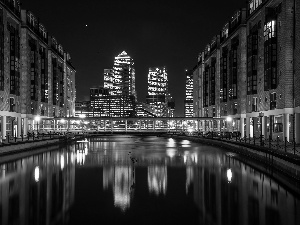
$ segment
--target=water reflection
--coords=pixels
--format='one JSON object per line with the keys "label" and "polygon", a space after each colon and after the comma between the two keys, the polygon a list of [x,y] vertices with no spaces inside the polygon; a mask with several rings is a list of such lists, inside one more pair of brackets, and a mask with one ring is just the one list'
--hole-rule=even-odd
{"label": "water reflection", "polygon": [[[218,148],[196,144],[191,142],[153,137],[104,137],[87,140],[59,150],[36,155],[0,165],[0,225],[17,224],[93,224],[101,218],[101,223],[118,224],[128,221],[132,224],[214,224],[222,225],[233,224],[258,224],[262,225],[277,224],[293,225],[300,224],[300,203],[298,198],[268,176],[237,160],[233,154],[226,154]],[[75,167],[76,169],[76,184],[75,181]]]}
{"label": "water reflection", "polygon": [[59,222],[65,223],[68,219],[68,212],[74,201],[75,173],[75,166],[71,158],[74,157],[74,150],[70,149],[53,152],[49,152],[28,157],[1,165],[0,188],[0,223],[4,225],[13,224],[27,224],[31,225],[38,224],[49,224]]}
{"label": "water reflection", "polygon": [[127,166],[123,165],[125,166],[119,166],[111,167],[105,166],[103,169],[103,190],[107,190],[110,188],[114,189],[113,190],[114,200],[114,205],[119,208],[123,211],[125,211],[130,205],[130,188],[134,182],[133,178],[133,174],[131,166]]}
{"label": "water reflection", "polygon": [[149,166],[148,169],[148,184],[149,192],[157,195],[162,194],[166,195],[167,185],[167,167],[165,166]]}

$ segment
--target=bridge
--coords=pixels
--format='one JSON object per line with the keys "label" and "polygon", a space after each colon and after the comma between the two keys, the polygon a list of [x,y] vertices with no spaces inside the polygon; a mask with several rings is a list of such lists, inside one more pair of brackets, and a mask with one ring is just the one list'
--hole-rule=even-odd
{"label": "bridge", "polygon": [[172,132],[195,131],[220,131],[225,129],[226,118],[207,117],[135,117],[131,118],[117,117],[57,117],[53,118],[40,118],[35,120],[35,124],[33,124],[33,130],[40,131],[56,131],[60,132],[73,131],[83,131],[88,132],[92,131],[105,132],[157,132],[167,132],[174,131]]}

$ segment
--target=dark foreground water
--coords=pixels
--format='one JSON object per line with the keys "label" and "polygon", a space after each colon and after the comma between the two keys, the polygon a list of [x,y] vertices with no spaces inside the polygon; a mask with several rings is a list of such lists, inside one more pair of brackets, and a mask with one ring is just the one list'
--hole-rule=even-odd
{"label": "dark foreground water", "polygon": [[235,224],[264,225],[300,225],[300,201],[283,187],[266,175],[252,168],[237,160],[234,155],[211,146],[203,146],[186,141],[179,141],[156,137],[115,136],[91,139],[53,151],[38,154],[0,165],[0,225],[15,224],[33,225],[52,224],[78,224],[82,225],[97,224],[152,224],[206,224],[231,225]]}

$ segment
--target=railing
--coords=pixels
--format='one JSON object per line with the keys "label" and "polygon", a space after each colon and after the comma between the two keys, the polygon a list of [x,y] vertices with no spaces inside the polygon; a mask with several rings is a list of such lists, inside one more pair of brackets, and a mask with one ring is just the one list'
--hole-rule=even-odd
{"label": "railing", "polygon": [[259,148],[267,148],[272,150],[279,151],[296,155],[300,155],[300,144],[295,143],[295,140],[291,141],[287,141],[287,138],[284,138],[284,140],[280,140],[279,136],[275,139],[272,139],[271,135],[267,138],[266,139],[263,135],[258,137],[254,135],[253,137],[247,136],[241,137],[239,133],[240,132],[209,132],[205,134],[204,133],[192,134],[195,136],[199,136],[203,138],[213,139],[220,140],[224,140],[229,141],[233,143],[241,143],[246,144],[250,147],[255,146]]}
{"label": "railing", "polygon": [[85,134],[81,132],[76,133],[64,132],[53,132],[41,133],[37,133],[31,132],[33,133],[28,132],[27,135],[20,135],[20,137],[9,135],[5,136],[5,139],[0,138],[0,150],[1,148],[1,147],[6,146],[13,144],[24,144],[24,143],[40,141],[47,140],[55,140],[53,139],[67,140],[74,139],[76,135],[84,136]]}

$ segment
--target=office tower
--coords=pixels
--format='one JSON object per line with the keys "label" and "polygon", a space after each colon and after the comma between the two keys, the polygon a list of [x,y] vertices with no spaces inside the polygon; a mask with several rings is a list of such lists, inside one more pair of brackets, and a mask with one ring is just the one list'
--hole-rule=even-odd
{"label": "office tower", "polygon": [[124,51],[115,57],[113,69],[113,80],[112,78],[113,86],[113,94],[116,95],[122,95],[127,96],[131,95],[135,97],[136,99],[135,80],[135,71],[133,59]]}
{"label": "office tower", "polygon": [[135,117],[135,99],[133,95],[112,95],[109,93],[109,89],[103,88],[104,87],[99,87],[97,88],[90,88],[90,99],[91,111],[93,112],[89,113],[94,117]]}
{"label": "office tower", "polygon": [[114,80],[114,76],[113,69],[104,69],[104,88],[108,89],[109,90],[109,94],[114,95],[115,95]]}
{"label": "office tower", "polygon": [[193,71],[191,70],[186,70],[186,94],[184,102],[184,116],[187,117],[193,117]]}
{"label": "office tower", "polygon": [[166,67],[151,67],[153,68],[149,68],[148,79],[148,94],[146,99],[147,103],[148,104],[149,104],[153,114],[160,117],[167,116],[168,116],[168,83],[167,72]]}

